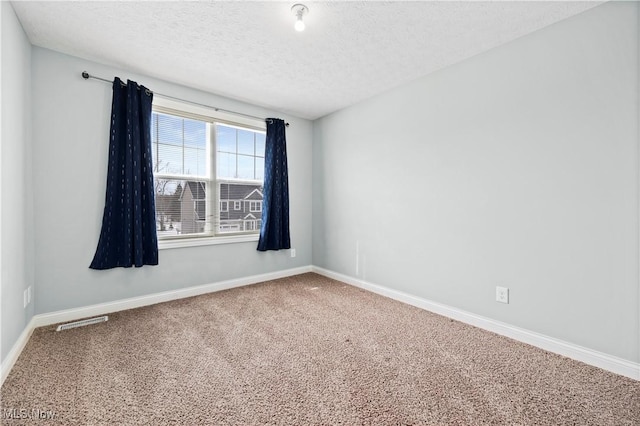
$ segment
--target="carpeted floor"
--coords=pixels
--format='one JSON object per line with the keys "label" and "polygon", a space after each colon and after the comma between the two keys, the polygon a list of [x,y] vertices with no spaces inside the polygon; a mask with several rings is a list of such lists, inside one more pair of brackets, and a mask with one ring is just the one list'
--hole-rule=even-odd
{"label": "carpeted floor", "polygon": [[[314,274],[303,275],[162,304],[111,314],[108,322],[60,332],[53,326],[36,329],[1,390],[2,424],[143,425],[263,425],[481,425],[640,425],[640,383]],[[45,416],[53,412],[54,420],[9,420],[8,415]]]}

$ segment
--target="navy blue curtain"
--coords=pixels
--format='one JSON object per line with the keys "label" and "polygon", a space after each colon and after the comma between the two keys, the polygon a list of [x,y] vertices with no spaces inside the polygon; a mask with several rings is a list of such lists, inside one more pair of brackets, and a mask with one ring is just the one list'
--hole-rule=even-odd
{"label": "navy blue curtain", "polygon": [[97,249],[90,268],[95,269],[105,269],[158,264],[158,250],[155,219],[155,206],[151,149],[151,121],[153,92],[129,79],[126,85],[116,76],[113,83],[113,90],[106,197],[101,232]]}
{"label": "navy blue curtain", "polygon": [[266,132],[263,205],[261,231],[257,251],[290,249],[289,210],[288,179],[288,173],[286,147],[285,122],[280,119],[271,118],[266,120],[267,126]]}

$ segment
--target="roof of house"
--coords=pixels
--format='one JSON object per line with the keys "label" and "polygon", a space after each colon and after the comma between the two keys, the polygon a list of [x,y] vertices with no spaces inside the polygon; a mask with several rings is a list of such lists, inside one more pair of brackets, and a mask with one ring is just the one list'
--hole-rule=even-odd
{"label": "roof of house", "polygon": [[263,200],[262,186],[254,184],[221,184],[220,195],[220,200]]}
{"label": "roof of house", "polygon": [[[220,185],[219,199],[222,201],[263,201],[262,186],[254,184],[246,184],[224,183]],[[190,202],[195,200],[195,210],[196,218],[200,220],[205,220],[206,216],[206,188],[204,182],[194,181],[185,181],[180,200]],[[229,205],[226,212],[220,212],[220,219],[231,220],[242,219],[246,212],[247,207],[243,206],[240,210],[235,210],[235,206]],[[251,215],[250,219],[256,219],[255,215]],[[256,213],[259,217],[261,213]]]}
{"label": "roof of house", "polygon": [[196,219],[201,220],[205,220],[206,216],[206,196],[205,183],[196,181],[186,181],[185,189],[182,192],[179,200],[184,201],[188,193],[192,200],[186,200],[189,201],[195,200],[195,211]]}
{"label": "roof of house", "polygon": [[[207,199],[206,198],[205,182],[191,181],[186,181],[186,188],[188,188],[190,192],[192,199],[201,200]],[[187,191],[184,190],[181,195],[181,199]]]}

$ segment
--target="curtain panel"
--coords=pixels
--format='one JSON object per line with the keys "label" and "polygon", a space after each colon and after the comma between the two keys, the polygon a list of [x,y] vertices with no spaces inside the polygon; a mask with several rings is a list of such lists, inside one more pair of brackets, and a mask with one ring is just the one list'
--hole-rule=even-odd
{"label": "curtain panel", "polygon": [[290,249],[289,208],[288,173],[286,145],[285,122],[280,119],[270,118],[266,120],[265,163],[262,223],[257,250],[261,251],[285,249]]}
{"label": "curtain panel", "polygon": [[113,92],[110,133],[107,185],[101,232],[97,248],[90,268],[99,270],[120,267],[158,265],[158,248],[156,231],[154,187],[151,148],[151,120],[153,93],[146,88],[129,79],[125,85],[117,76],[113,83]]}

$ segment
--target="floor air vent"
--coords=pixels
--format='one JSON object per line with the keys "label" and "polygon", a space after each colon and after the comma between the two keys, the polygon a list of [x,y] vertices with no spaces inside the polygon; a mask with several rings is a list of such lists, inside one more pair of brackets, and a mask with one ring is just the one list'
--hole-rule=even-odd
{"label": "floor air vent", "polygon": [[108,316],[102,316],[78,321],[64,324],[58,326],[56,331],[61,331],[73,328],[104,322],[108,321]]}

